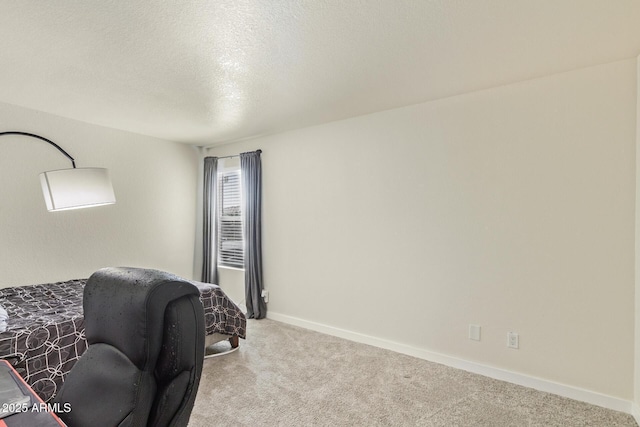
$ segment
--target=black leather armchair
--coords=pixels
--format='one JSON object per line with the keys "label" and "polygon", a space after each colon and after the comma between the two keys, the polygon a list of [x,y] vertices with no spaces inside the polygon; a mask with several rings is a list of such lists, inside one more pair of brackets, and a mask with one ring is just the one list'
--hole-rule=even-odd
{"label": "black leather armchair", "polygon": [[197,287],[178,277],[161,271],[131,268],[107,268],[98,271],[89,278],[84,291],[85,331],[89,347],[69,373],[54,401],[59,408],[70,407],[70,411],[57,414],[70,427],[186,426],[193,407],[203,366],[205,328],[203,310]]}

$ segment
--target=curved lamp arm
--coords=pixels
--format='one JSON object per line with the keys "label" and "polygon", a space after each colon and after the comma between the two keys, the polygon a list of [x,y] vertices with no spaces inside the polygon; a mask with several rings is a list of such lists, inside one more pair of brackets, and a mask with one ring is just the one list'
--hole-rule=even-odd
{"label": "curved lamp arm", "polygon": [[67,152],[58,145],[52,141],[48,139],[38,135],[30,133],[17,131],[7,131],[5,132],[0,132],[0,136],[5,135],[20,135],[33,137],[44,141],[52,145],[56,148],[63,154],[72,162],[73,168],[76,168],[75,162],[74,158],[70,156]]}

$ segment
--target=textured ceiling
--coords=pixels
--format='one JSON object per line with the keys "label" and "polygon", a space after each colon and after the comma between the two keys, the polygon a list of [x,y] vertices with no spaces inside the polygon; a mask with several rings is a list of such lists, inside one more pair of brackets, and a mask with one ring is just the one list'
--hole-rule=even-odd
{"label": "textured ceiling", "polygon": [[336,120],[612,61],[640,55],[640,1],[636,0],[178,0],[167,1],[151,0],[0,0],[0,101],[88,122],[181,142],[209,145]]}

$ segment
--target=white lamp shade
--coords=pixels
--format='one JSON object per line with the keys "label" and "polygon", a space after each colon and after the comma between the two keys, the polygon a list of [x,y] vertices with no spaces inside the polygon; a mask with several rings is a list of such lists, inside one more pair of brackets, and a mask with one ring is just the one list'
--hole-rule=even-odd
{"label": "white lamp shade", "polygon": [[55,211],[91,207],[115,203],[115,197],[108,170],[103,168],[74,168],[44,172],[40,174],[40,178],[43,192],[48,211]]}

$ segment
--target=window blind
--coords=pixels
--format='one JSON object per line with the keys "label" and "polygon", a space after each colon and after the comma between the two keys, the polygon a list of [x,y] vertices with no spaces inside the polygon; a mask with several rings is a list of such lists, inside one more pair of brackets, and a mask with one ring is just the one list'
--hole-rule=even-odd
{"label": "window blind", "polygon": [[218,232],[218,265],[240,268],[244,268],[243,243],[243,238],[241,216],[241,199],[240,170],[219,173],[218,186],[219,227]]}

